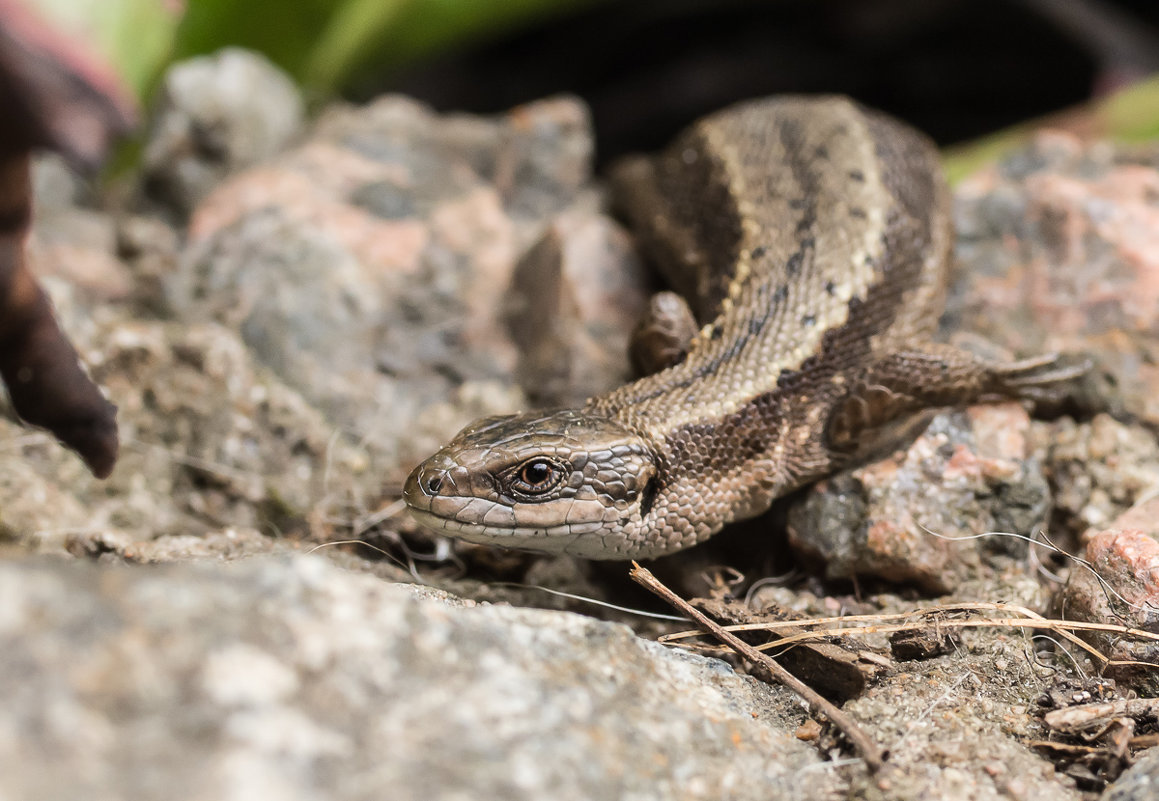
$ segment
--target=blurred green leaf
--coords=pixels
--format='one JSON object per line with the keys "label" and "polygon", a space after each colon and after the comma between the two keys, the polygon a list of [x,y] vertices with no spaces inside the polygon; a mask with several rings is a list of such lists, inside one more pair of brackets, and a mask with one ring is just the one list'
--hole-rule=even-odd
{"label": "blurred green leaf", "polygon": [[414,0],[346,0],[315,47],[306,74],[302,76],[306,85],[329,91],[339,87],[355,73],[376,72],[384,75],[399,67],[453,47],[466,45],[554,16],[564,15],[607,0]]}
{"label": "blurred green leaf", "polygon": [[226,46],[238,46],[262,52],[304,86],[324,95],[339,91],[356,75],[386,75],[406,64],[458,46],[463,46],[544,19],[610,0],[183,0],[31,0],[32,4],[65,29],[87,40],[116,68],[139,97],[146,98],[164,67],[170,62],[212,52]]}
{"label": "blurred green leaf", "polygon": [[261,51],[306,87],[322,93],[338,92],[353,74],[373,71],[383,74],[422,57],[556,15],[607,0],[292,0],[188,0],[188,8],[177,34],[176,58],[211,52],[228,43]]}
{"label": "blurred green leaf", "polygon": [[1159,76],[1155,76],[1115,94],[1099,105],[1096,111],[1102,127],[1108,136],[1119,141],[1132,142],[1154,141],[1159,138]]}
{"label": "blurred green leaf", "polygon": [[337,9],[343,5],[342,0],[187,0],[187,9],[178,29],[174,57],[178,60],[215,51],[227,45],[239,46],[261,52],[292,75],[300,79],[311,50]]}
{"label": "blurred green leaf", "polygon": [[303,72],[302,80],[316,90],[334,90],[358,63],[360,55],[368,50],[375,39],[390,31],[401,16],[405,15],[408,0],[346,0],[332,16],[311,50],[309,61]]}
{"label": "blurred green leaf", "polygon": [[85,42],[109,63],[139,98],[149,91],[158,72],[168,60],[180,17],[181,3],[177,0],[166,2],[159,0],[31,0],[30,5],[67,33]]}

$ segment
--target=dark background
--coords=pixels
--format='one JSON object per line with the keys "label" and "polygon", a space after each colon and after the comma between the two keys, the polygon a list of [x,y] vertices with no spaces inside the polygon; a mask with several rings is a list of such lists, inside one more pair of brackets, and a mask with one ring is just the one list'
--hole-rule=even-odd
{"label": "dark background", "polygon": [[602,162],[626,151],[656,149],[688,121],[737,99],[786,92],[842,92],[902,117],[948,145],[1094,98],[1159,69],[1159,3],[1154,0],[636,0],[603,5],[476,49],[415,66],[386,82],[366,80],[356,84],[354,96],[364,98],[386,89],[407,92],[440,108],[492,113],[556,92],[581,95],[592,107]]}

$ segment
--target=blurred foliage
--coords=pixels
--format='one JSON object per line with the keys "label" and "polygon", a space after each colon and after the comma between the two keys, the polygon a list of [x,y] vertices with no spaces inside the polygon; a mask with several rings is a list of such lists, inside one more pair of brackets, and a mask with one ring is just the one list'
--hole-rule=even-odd
{"label": "blurred foliage", "polygon": [[354,75],[371,73],[384,75],[401,66],[458,46],[462,46],[555,15],[559,15],[606,0],[297,0],[291,3],[284,0],[192,0],[178,32],[175,54],[178,58],[211,51],[227,42],[262,51],[291,74],[306,88],[323,94],[340,90]]}
{"label": "blurred foliage", "polygon": [[[172,61],[212,52],[230,44],[260,51],[293,76],[313,98],[324,98],[367,76],[384,77],[403,66],[547,19],[613,0],[25,0],[70,32],[87,41],[116,68],[139,98],[148,100],[164,68]],[[1047,125],[1076,131],[1085,138],[1108,137],[1126,141],[1159,140],[1159,77],[1073,111],[1030,122],[944,151],[944,163],[952,182],[962,178],[1025,142],[1034,129]]]}
{"label": "blurred foliage", "polygon": [[29,4],[68,33],[90,45],[94,51],[110,63],[137,97],[143,97],[151,88],[161,68],[166,64],[172,49],[181,11],[181,0],[55,0],[26,0]]}
{"label": "blurred foliage", "polygon": [[27,0],[66,29],[89,41],[124,77],[139,98],[146,99],[167,63],[234,45],[260,51],[292,75],[305,88],[318,97],[339,91],[356,76],[386,75],[403,65],[556,15],[610,0]]}

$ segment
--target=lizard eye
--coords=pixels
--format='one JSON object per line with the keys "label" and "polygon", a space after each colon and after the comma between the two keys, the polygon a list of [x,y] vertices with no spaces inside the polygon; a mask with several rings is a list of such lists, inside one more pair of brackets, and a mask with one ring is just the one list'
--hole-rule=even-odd
{"label": "lizard eye", "polygon": [[538,495],[546,493],[555,488],[564,477],[565,471],[561,466],[550,460],[540,457],[535,457],[525,462],[516,471],[513,483],[513,488],[528,495]]}

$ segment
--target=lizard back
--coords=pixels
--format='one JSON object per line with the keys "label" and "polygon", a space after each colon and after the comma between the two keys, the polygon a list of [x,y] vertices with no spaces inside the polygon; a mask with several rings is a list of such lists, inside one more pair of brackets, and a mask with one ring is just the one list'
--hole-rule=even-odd
{"label": "lizard back", "polygon": [[598,558],[649,558],[702,542],[730,522],[766,511],[775,499],[846,464],[867,433],[919,409],[1007,397],[1031,397],[1078,372],[1057,366],[1055,356],[997,364],[928,340],[941,313],[951,235],[947,192],[932,143],[917,131],[842,97],[777,97],[734,105],[693,125],[658,157],[628,162],[615,177],[622,205],[645,250],[688,301],[701,327],[674,364],[571,409],[478,420],[412,472],[403,493],[414,515],[425,525],[467,540]]}

